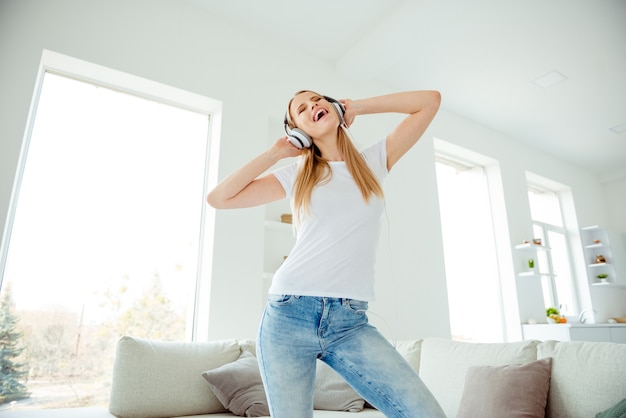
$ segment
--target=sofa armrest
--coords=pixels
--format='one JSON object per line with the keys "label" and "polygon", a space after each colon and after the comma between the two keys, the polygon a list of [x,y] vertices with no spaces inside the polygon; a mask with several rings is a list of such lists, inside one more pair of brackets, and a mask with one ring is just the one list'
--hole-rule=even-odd
{"label": "sofa armrest", "polygon": [[126,336],[121,338],[118,343],[114,365],[109,411],[115,416],[127,418],[155,418],[225,412],[224,408],[212,392],[200,373],[206,370],[213,369],[236,360],[242,352],[236,340],[205,342],[166,342],[145,340]]}
{"label": "sofa armrest", "polygon": [[622,344],[607,342],[589,342],[571,341],[565,342],[547,341],[538,344],[538,358],[552,358],[552,374],[546,414],[546,418],[569,417],[594,417],[599,413],[615,405],[626,396],[626,344]]}

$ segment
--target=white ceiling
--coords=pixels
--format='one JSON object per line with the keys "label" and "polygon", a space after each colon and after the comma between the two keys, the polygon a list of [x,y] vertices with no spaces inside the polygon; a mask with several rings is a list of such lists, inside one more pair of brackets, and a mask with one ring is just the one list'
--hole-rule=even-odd
{"label": "white ceiling", "polygon": [[[298,0],[187,0],[216,15],[255,29],[285,44],[287,49],[294,47],[309,50],[312,56],[326,60],[337,69],[338,75],[368,81],[384,83],[394,90],[423,89],[439,89],[443,97],[442,107],[506,134],[557,157],[596,172],[603,181],[626,176],[626,133],[614,133],[611,128],[621,125],[626,131],[626,0],[319,0],[306,2]],[[566,80],[547,88],[538,86],[533,80],[554,71],[566,76]]]}

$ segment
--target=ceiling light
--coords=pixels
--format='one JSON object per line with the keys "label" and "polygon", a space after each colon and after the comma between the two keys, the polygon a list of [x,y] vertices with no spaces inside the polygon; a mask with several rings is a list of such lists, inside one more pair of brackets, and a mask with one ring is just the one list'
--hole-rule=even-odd
{"label": "ceiling light", "polygon": [[535,84],[543,88],[548,88],[567,80],[567,77],[561,73],[557,71],[552,71],[540,77],[539,77],[533,81]]}
{"label": "ceiling light", "polygon": [[625,133],[626,131],[626,123],[622,123],[624,124],[617,125],[610,128],[610,130],[617,134]]}

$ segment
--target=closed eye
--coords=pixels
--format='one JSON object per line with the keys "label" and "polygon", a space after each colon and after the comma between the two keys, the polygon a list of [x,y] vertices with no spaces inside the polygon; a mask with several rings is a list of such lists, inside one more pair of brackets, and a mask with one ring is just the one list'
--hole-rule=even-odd
{"label": "closed eye", "polygon": [[[307,107],[305,103],[302,103],[296,110],[296,114],[299,114],[303,112]],[[321,100],[322,98],[321,96],[317,95],[313,96],[309,99],[313,102],[317,102]]]}

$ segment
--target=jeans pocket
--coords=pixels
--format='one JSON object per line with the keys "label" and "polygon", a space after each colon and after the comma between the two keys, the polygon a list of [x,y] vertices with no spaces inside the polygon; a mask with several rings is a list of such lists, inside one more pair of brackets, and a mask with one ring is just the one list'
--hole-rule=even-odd
{"label": "jeans pocket", "polygon": [[368,302],[354,299],[346,299],[345,303],[344,304],[348,310],[353,312],[356,313],[365,313],[368,309]]}
{"label": "jeans pocket", "polygon": [[293,302],[294,297],[293,295],[275,294],[269,294],[267,299],[268,303],[269,304],[275,306],[280,306],[285,305],[291,303],[292,300]]}

